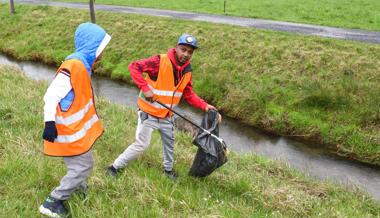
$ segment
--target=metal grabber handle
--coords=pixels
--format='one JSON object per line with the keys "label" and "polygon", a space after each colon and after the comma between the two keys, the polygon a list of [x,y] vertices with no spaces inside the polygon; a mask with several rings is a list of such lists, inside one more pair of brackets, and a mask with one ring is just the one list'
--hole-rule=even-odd
{"label": "metal grabber handle", "polygon": [[213,134],[207,130],[202,127],[198,125],[181,114],[173,109],[164,104],[158,100],[155,99],[154,101],[156,102],[167,109],[180,117],[190,123],[206,133],[211,136],[218,140],[218,141],[222,143],[223,147],[224,146],[226,150],[227,149],[226,144],[223,139]]}

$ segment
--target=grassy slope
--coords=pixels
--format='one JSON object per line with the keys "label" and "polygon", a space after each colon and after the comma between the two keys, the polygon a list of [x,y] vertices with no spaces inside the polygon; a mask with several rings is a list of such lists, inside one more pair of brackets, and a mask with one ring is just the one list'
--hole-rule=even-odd
{"label": "grassy slope", "polygon": [[[331,145],[340,153],[365,162],[380,165],[380,46],[353,42],[302,36],[251,29],[149,17],[98,12],[98,22],[113,34],[113,39],[106,51],[104,58],[95,73],[131,82],[127,66],[133,60],[139,59],[163,52],[175,43],[179,33],[190,32],[198,37],[201,48],[195,54],[193,61],[195,88],[198,93],[217,106],[226,114],[267,130],[281,134],[298,136]],[[84,11],[59,8],[19,6],[17,15],[9,16],[5,7],[0,7],[0,39],[0,50],[18,58],[42,61],[46,63],[59,64],[73,49],[73,33],[78,24],[88,19],[88,14]]]}
{"label": "grassy slope", "polygon": [[[238,156],[231,154],[229,163],[204,180],[198,180],[186,176],[196,149],[191,143],[189,135],[178,132],[175,146],[176,166],[182,178],[177,182],[170,181],[161,174],[161,153],[160,138],[157,132],[153,135],[151,146],[143,155],[126,169],[120,178],[115,180],[104,177],[104,168],[133,140],[136,121],[135,111],[102,100],[97,102],[98,111],[103,121],[106,131],[96,144],[94,149],[95,167],[89,181],[90,189],[89,196],[85,199],[75,196],[69,202],[74,217],[250,217],[375,217],[380,215],[380,205],[357,191],[353,192],[335,185],[313,181],[292,170],[256,156]],[[0,100],[0,196],[1,200],[0,217],[36,217],[39,204],[59,182],[60,178],[65,174],[65,168],[61,158],[46,157],[41,153],[42,147],[41,137],[43,125],[42,120],[42,98],[47,86],[46,82],[34,82],[19,73],[16,69],[0,65]]]}
{"label": "grassy slope", "polygon": [[[226,14],[236,16],[271,19],[285,21],[297,22],[349,28],[357,28],[371,30],[380,30],[380,16],[378,12],[380,9],[380,1],[376,0],[321,0],[317,1],[313,0],[268,0],[264,1],[254,0],[226,0]],[[219,14],[224,14],[224,0],[167,0],[163,1],[153,0],[97,0],[96,4],[105,4],[122,5],[140,7],[146,7],[177,10]],[[67,2],[89,2],[84,0],[60,0]]]}

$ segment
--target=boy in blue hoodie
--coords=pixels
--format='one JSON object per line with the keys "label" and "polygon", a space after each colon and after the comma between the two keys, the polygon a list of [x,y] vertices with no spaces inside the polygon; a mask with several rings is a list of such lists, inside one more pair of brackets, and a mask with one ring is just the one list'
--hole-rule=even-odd
{"label": "boy in blue hoodie", "polygon": [[67,173],[62,179],[59,186],[54,189],[39,208],[40,213],[52,217],[67,217],[68,211],[64,203],[74,191],[81,190],[83,191],[87,189],[86,180],[92,169],[93,165],[93,161],[91,149],[96,140],[103,132],[103,128],[101,124],[95,108],[94,97],[91,84],[91,69],[95,62],[101,58],[103,51],[111,38],[100,26],[90,23],[84,23],[79,25],[75,33],[75,46],[76,50],[73,54],[69,55],[59,68],[54,79],[50,85],[44,97],[44,118],[45,126],[43,134],[44,144],[44,154],[51,156],[63,157],[67,168]]}

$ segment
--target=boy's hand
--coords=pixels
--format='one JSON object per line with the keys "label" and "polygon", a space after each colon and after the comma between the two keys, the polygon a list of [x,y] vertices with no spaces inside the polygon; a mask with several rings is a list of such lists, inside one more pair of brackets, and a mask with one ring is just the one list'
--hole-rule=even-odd
{"label": "boy's hand", "polygon": [[[213,105],[207,104],[207,105],[205,109],[206,112],[210,110],[217,110]],[[222,117],[220,113],[218,113],[219,119],[218,117],[218,122],[221,123],[222,121]]]}
{"label": "boy's hand", "polygon": [[210,110],[217,110],[213,105],[207,104],[206,108],[205,109],[206,112]]}
{"label": "boy's hand", "polygon": [[145,92],[144,93],[145,99],[150,102],[154,102],[155,101],[153,92],[150,90]]}
{"label": "boy's hand", "polygon": [[43,139],[48,141],[51,142],[55,142],[53,141],[57,138],[58,132],[57,134],[57,129],[55,123],[55,121],[47,121],[46,123],[45,121],[45,126],[43,134]]}

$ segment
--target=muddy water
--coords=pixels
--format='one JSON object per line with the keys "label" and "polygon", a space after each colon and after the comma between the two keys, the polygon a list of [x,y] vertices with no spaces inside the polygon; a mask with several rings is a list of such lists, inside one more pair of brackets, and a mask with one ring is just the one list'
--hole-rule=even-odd
{"label": "muddy water", "polygon": [[[224,121],[220,128],[220,136],[225,139],[231,150],[240,153],[255,153],[276,160],[281,161],[294,168],[301,170],[306,174],[319,179],[336,181],[349,186],[355,186],[370,194],[375,199],[380,200],[380,171],[379,167],[374,167],[346,160],[330,153],[317,145],[311,143],[307,144],[299,142],[283,137],[264,134],[257,130],[232,119],[224,118]],[[131,86],[105,78],[93,76],[93,84],[96,95],[105,97],[112,102],[136,108],[136,102],[138,90],[133,86]],[[14,60],[3,55],[0,55],[0,64],[11,64],[19,66],[25,73],[28,76],[36,80],[46,80],[50,81],[53,77],[55,70],[56,69],[39,63]],[[177,109],[189,118],[200,124],[202,114],[200,111],[194,110],[185,106]],[[182,128],[187,123],[182,122]],[[184,129],[188,129],[189,126]]]}

